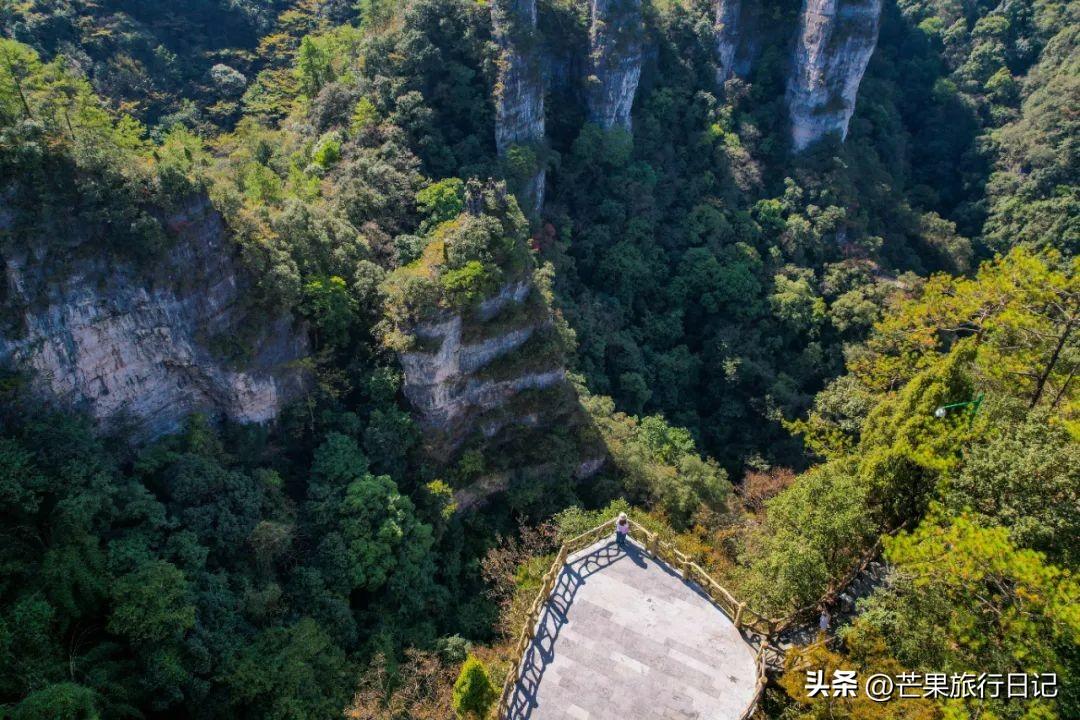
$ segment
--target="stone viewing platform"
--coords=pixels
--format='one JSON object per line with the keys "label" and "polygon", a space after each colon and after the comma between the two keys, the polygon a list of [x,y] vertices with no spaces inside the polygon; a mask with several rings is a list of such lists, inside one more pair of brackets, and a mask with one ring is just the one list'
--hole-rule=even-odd
{"label": "stone viewing platform", "polygon": [[685,562],[681,573],[632,540],[620,549],[610,534],[567,557],[564,565],[553,567],[554,585],[545,604],[537,603],[538,617],[531,638],[526,635],[516,683],[505,687],[499,718],[518,720],[641,720],[658,719],[742,720],[755,705],[764,677],[759,653],[733,620],[697,583],[684,580]]}

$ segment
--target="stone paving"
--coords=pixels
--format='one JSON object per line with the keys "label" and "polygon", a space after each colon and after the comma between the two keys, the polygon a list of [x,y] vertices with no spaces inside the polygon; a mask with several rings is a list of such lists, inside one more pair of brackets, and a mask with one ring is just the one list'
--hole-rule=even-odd
{"label": "stone paving", "polygon": [[508,719],[522,720],[738,720],[753,700],[756,674],[754,651],[724,613],[693,585],[684,582],[676,571],[631,544],[623,551],[609,538],[570,557],[538,623],[537,636],[525,652],[520,679],[511,700]]}

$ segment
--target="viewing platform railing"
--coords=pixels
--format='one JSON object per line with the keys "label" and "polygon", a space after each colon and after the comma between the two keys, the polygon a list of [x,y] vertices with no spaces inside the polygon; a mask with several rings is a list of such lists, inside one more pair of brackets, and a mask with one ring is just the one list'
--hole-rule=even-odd
{"label": "viewing platform railing", "polygon": [[[783,621],[766,617],[748,608],[745,602],[740,602],[696,563],[672,545],[660,540],[657,534],[630,520],[631,528],[646,540],[642,545],[647,553],[677,569],[685,580],[696,583],[731,620],[738,630],[748,629],[758,636],[757,642],[750,641],[751,646],[756,646],[756,666],[757,672],[754,699],[739,720],[745,720],[753,714],[764,690],[769,657],[783,656],[783,652],[770,644],[770,640]],[[543,577],[540,589],[529,609],[504,681],[497,710],[499,720],[507,720],[514,689],[519,679],[522,660],[529,645],[535,636],[540,617],[569,556],[594,544],[614,530],[615,519],[611,519],[561,544],[552,564]]]}

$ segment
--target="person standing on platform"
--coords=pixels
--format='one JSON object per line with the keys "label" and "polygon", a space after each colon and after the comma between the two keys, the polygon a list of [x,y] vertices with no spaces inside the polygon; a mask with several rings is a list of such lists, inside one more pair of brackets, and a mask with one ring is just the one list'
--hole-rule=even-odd
{"label": "person standing on platform", "polygon": [[616,530],[616,539],[618,547],[624,547],[629,530],[629,522],[625,513],[621,512],[617,518],[615,530]]}

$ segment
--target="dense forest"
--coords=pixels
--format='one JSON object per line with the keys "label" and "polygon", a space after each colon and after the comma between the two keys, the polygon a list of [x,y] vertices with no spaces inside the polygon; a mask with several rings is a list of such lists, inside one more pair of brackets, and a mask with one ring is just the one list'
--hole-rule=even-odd
{"label": "dense forest", "polygon": [[[177,248],[177,220],[203,199],[221,218],[244,281],[241,329],[205,340],[221,367],[240,369],[260,358],[258,327],[289,316],[302,331],[304,388],[268,423],[238,423],[210,410],[186,414],[176,431],[148,438],[132,419],[105,425],[84,408],[43,399],[33,368],[5,361],[0,386],[0,718],[433,718],[489,716],[524,614],[559,541],[622,510],[670,540],[761,611],[777,617],[814,603],[880,539],[890,575],[838,632],[839,642],[794,653],[757,712],[769,718],[1080,718],[1080,280],[1080,6],[1063,0],[888,0],[848,129],[795,153],[785,107],[790,49],[802,2],[765,2],[746,71],[717,82],[715,2],[655,0],[641,7],[641,72],[628,127],[591,122],[579,70],[589,53],[589,2],[539,0],[534,31],[512,36],[544,57],[544,141],[498,147],[495,122],[506,76],[505,36],[491,19],[504,0],[190,0],[0,0],[0,245],[8,275],[0,289],[0,346],[35,336],[56,285],[100,267],[149,278]],[[1056,698],[933,700],[887,703],[805,695],[806,663],[874,672],[1057,672]],[[507,405],[431,420],[409,375],[449,317],[463,341],[484,343],[528,324],[530,335],[513,352],[469,372],[486,383],[530,382]],[[529,294],[509,311],[490,302],[520,285]],[[547,174],[541,206],[528,203],[537,171]]]}

